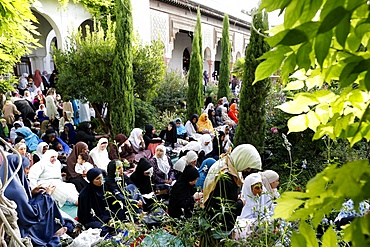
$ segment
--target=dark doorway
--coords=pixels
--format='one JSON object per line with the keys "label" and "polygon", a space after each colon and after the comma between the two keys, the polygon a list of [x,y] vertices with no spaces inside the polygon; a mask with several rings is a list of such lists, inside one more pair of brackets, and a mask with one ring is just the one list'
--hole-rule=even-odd
{"label": "dark doorway", "polygon": [[21,57],[21,61],[14,66],[14,75],[18,77],[22,75],[23,73],[27,73],[28,75],[32,76],[31,65],[31,63],[29,57]]}
{"label": "dark doorway", "polygon": [[183,53],[183,71],[189,72],[187,71],[189,71],[190,61],[190,54],[187,48],[186,47]]}

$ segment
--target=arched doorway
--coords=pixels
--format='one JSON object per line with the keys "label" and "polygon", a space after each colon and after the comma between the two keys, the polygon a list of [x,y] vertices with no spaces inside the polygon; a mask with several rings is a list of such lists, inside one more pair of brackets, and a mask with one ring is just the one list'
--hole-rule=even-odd
{"label": "arched doorway", "polygon": [[187,73],[189,71],[190,63],[190,54],[187,48],[185,48],[183,52],[183,63],[182,65],[183,71]]}

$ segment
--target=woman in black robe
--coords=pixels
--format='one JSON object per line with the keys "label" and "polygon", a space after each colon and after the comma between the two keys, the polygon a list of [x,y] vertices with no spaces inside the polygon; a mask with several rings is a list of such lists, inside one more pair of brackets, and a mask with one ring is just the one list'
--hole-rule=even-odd
{"label": "woman in black robe", "polygon": [[[141,208],[143,204],[143,200],[139,190],[129,177],[123,173],[123,164],[120,160],[116,159],[109,162],[107,169],[107,175],[105,178],[105,186],[106,190],[112,193],[115,197],[111,204],[112,209],[116,214],[120,220],[126,220],[126,211],[132,212],[129,207],[135,211],[136,213],[140,213],[142,211]],[[112,204],[115,199],[120,200],[123,204],[118,203]]]}
{"label": "woman in black robe", "polygon": [[177,142],[177,132],[176,125],[174,122],[170,122],[166,129],[162,130],[160,134],[160,138],[161,138],[166,141],[164,145],[167,147],[172,147],[172,149],[174,149]]}
{"label": "woman in black robe", "polygon": [[114,228],[108,227],[108,223],[111,219],[111,216],[108,208],[109,208],[107,201],[105,197],[105,192],[102,179],[103,179],[102,171],[97,168],[92,168],[87,172],[86,176],[89,181],[89,185],[82,189],[79,195],[78,202],[78,212],[77,210],[78,221],[85,226],[86,229],[91,228],[101,228],[102,230],[99,236],[104,236],[108,233],[114,231]]}
{"label": "woman in black robe", "polygon": [[[31,191],[24,170],[30,167],[29,159],[22,157],[22,168],[18,171],[17,176],[13,179],[5,190],[5,197],[12,201],[17,205],[16,210],[18,219],[17,223],[22,238],[29,237],[31,240],[33,246],[59,246],[61,245],[59,236],[67,230],[63,227],[64,221],[58,207],[51,195],[54,192],[52,187],[45,188],[38,186]],[[8,164],[8,178],[10,178],[15,171],[19,163],[18,155],[15,154],[7,156]],[[5,164],[1,156],[0,179],[4,185],[5,171]]]}
{"label": "woman in black robe", "polygon": [[185,168],[179,181],[176,182],[172,188],[170,195],[168,210],[169,215],[174,218],[180,218],[182,215],[186,218],[191,218],[194,207],[195,201],[193,197],[196,191],[195,184],[199,176],[198,170],[192,165],[187,165]]}

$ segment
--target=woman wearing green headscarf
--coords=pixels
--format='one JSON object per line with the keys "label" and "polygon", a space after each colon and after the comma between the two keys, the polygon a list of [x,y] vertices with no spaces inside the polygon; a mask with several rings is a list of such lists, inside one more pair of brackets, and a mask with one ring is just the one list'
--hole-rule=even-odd
{"label": "woman wearing green headscarf", "polygon": [[248,171],[255,169],[262,170],[262,165],[261,158],[258,152],[254,146],[249,144],[242,144],[235,148],[232,153],[224,156],[211,167],[204,182],[204,189],[203,204],[207,213],[210,217],[214,217],[212,224],[215,231],[212,232],[213,238],[217,238],[216,235],[224,234],[219,238],[227,237],[231,232],[235,224],[237,216],[239,216],[246,201],[240,196],[240,187],[243,183],[239,172]]}

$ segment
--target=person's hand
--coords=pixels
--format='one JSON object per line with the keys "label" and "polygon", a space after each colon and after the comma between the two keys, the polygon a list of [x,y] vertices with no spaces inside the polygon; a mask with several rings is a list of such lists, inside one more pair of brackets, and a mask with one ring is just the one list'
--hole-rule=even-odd
{"label": "person's hand", "polygon": [[137,205],[139,208],[143,207],[143,201],[139,200],[137,204]]}
{"label": "person's hand", "polygon": [[123,143],[129,146],[131,146],[130,141],[128,139]]}
{"label": "person's hand", "polygon": [[171,184],[172,183],[172,179],[170,177],[170,179],[165,181],[166,184]]}
{"label": "person's hand", "polygon": [[44,193],[51,195],[53,194],[56,188],[54,185],[51,185],[46,188],[46,192]]}
{"label": "person's hand", "polygon": [[201,192],[196,192],[193,196],[194,200],[199,200],[203,198],[203,193]]}
{"label": "person's hand", "polygon": [[46,191],[46,188],[41,185],[39,185],[36,187],[31,191],[32,195],[35,195]]}

